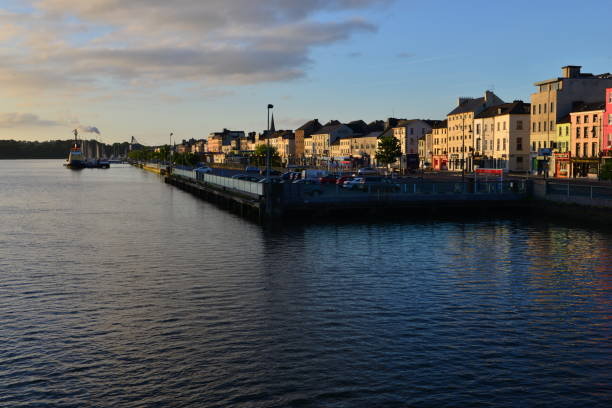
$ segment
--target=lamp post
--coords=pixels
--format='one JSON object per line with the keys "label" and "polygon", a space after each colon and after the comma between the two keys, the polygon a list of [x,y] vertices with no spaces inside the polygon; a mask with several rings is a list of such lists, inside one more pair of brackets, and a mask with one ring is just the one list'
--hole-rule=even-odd
{"label": "lamp post", "polygon": [[267,132],[266,141],[267,145],[266,154],[266,182],[267,186],[266,193],[266,211],[269,215],[271,212],[271,185],[270,172],[271,168],[270,141],[270,111],[274,106],[271,104],[267,104]]}

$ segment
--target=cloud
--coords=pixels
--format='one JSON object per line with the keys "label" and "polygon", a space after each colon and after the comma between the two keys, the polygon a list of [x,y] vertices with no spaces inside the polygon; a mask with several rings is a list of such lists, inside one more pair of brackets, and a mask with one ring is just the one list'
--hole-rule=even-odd
{"label": "cloud", "polygon": [[[0,85],[9,86],[33,93],[49,88],[68,90],[83,94],[95,90],[106,91],[110,87],[125,86],[157,88],[160,83],[196,83],[201,86],[231,85],[293,80],[305,76],[312,63],[310,57],[312,49],[347,40],[359,33],[372,33],[378,28],[369,21],[351,15],[367,9],[387,4],[391,0],[178,0],[171,2],[164,0],[90,0],[86,1],[62,0],[30,0],[33,13],[0,13],[0,25],[9,24],[10,30],[0,37],[0,45],[7,45],[7,52],[0,66]],[[320,19],[321,13],[331,14],[334,18]]]}
{"label": "cloud", "polygon": [[42,119],[36,115],[31,113],[0,113],[0,128],[34,127],[43,127],[60,126],[64,124],[51,120],[46,120]]}

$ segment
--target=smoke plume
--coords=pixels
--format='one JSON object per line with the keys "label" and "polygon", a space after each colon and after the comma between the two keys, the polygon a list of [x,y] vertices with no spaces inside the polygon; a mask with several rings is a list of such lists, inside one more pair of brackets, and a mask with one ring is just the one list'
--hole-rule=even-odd
{"label": "smoke plume", "polygon": [[101,133],[97,127],[93,126],[80,126],[79,129],[81,132],[90,133],[95,133],[99,135],[101,134]]}

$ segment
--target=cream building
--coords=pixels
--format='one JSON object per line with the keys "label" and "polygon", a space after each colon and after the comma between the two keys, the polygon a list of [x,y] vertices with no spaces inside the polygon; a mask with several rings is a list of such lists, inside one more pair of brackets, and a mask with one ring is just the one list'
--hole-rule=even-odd
{"label": "cream building", "polygon": [[474,164],[480,167],[502,169],[512,172],[529,172],[529,161],[530,105],[520,101],[511,102],[487,108],[474,118]]}
{"label": "cream building", "polygon": [[332,157],[331,146],[338,138],[354,134],[351,128],[343,124],[328,124],[311,135],[310,138],[305,138],[304,148],[306,157],[319,161],[328,161]]}
{"label": "cream building", "polygon": [[448,163],[448,154],[447,120],[444,120],[432,127],[432,165],[433,169],[438,171],[447,169]]}
{"label": "cream building", "polygon": [[532,171],[542,172],[547,166],[552,176],[555,168],[548,164],[549,156],[538,155],[538,152],[543,153],[542,149],[555,149],[557,141],[557,124],[559,120],[571,112],[573,104],[579,101],[587,103],[597,102],[603,99],[606,88],[612,87],[612,77],[609,73],[598,75],[581,73],[581,66],[566,66],[562,68],[562,76],[534,83],[538,91],[531,95],[531,122],[530,143],[532,158]]}
{"label": "cream building", "polygon": [[472,158],[474,147],[474,137],[473,132],[475,116],[487,108],[505,103],[491,91],[486,91],[484,97],[478,98],[459,98],[457,107],[447,115],[448,137],[448,169],[452,171],[473,170]]}

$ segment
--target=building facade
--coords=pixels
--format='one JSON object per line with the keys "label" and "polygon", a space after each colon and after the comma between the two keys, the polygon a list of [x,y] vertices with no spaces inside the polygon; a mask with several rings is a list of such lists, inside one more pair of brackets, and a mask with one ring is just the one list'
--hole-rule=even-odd
{"label": "building facade", "polygon": [[557,139],[556,147],[553,151],[551,166],[554,168],[554,177],[561,178],[566,178],[570,176],[570,153],[571,131],[571,118],[569,114],[558,120],[556,127],[556,141]]}
{"label": "building facade", "polygon": [[481,168],[492,168],[501,169],[512,172],[529,172],[529,135],[530,105],[520,101],[489,107],[474,117],[474,142],[473,153],[474,166]]}
{"label": "building facade", "polygon": [[447,120],[443,120],[439,124],[432,126],[432,168],[437,171],[448,170],[448,155]]}
{"label": "building facade", "polygon": [[531,127],[530,138],[532,159],[531,163],[532,171],[541,174],[546,171],[553,176],[554,166],[549,166],[550,153],[556,146],[557,129],[556,125],[558,121],[572,111],[573,104],[579,101],[589,103],[601,101],[606,89],[612,87],[612,77],[609,73],[597,75],[581,72],[581,66],[564,66],[562,70],[562,77],[555,78],[534,83],[538,91],[531,95]]}
{"label": "building facade", "polygon": [[315,132],[322,128],[322,126],[317,119],[313,119],[295,130],[295,155],[298,160],[305,157],[305,139],[308,138]]}
{"label": "building facade", "polygon": [[571,140],[570,142],[572,177],[589,177],[593,178],[597,177],[599,171],[603,117],[605,110],[605,103],[601,102],[589,103],[576,104],[570,115],[571,125]]}
{"label": "building facade", "polygon": [[473,134],[474,120],[475,116],[487,108],[505,103],[491,91],[486,91],[484,97],[478,98],[459,98],[457,107],[447,115],[448,137],[448,169],[452,171],[473,171],[473,166],[474,136]]}
{"label": "building facade", "polygon": [[612,158],[612,88],[606,89],[605,100],[606,103],[605,108],[603,123],[602,140],[601,145],[603,156],[607,158]]}
{"label": "building facade", "polygon": [[305,141],[309,139],[310,146],[305,142],[305,156],[312,159],[317,163],[329,162],[332,157],[331,146],[338,138],[353,134],[351,128],[343,124],[328,124],[311,135],[310,138],[306,138]]}

